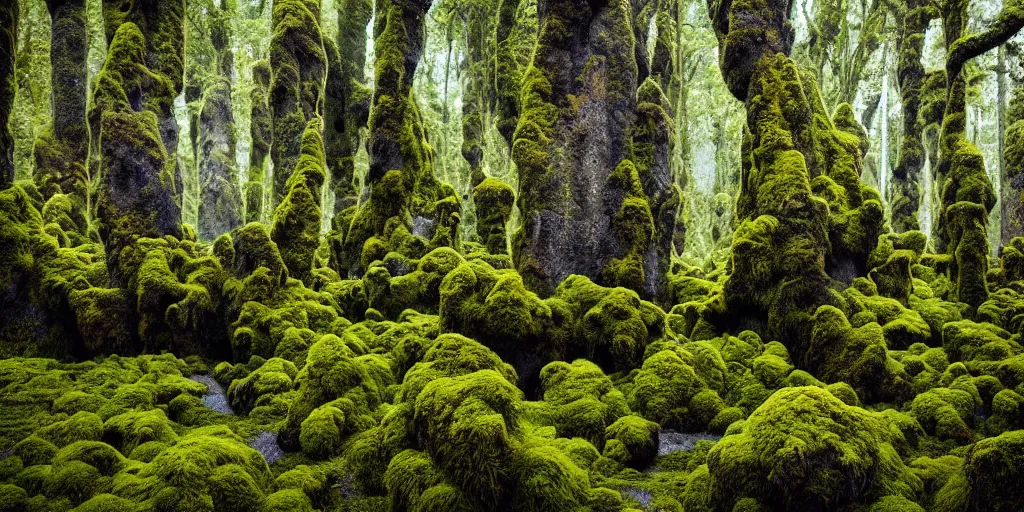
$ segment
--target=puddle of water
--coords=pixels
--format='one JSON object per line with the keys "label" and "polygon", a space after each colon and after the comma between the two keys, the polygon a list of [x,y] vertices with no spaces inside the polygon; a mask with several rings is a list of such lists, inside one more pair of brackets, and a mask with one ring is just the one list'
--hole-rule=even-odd
{"label": "puddle of water", "polygon": [[662,430],[659,434],[659,442],[658,455],[662,456],[679,451],[689,451],[693,450],[697,441],[706,440],[716,442],[721,439],[721,436],[707,433],[682,433],[670,430]]}
{"label": "puddle of water", "polygon": [[203,404],[218,413],[231,414],[235,414],[229,403],[223,388],[218,382],[209,375],[193,375],[189,379],[204,384],[207,388],[207,394],[202,397]]}
{"label": "puddle of water", "polygon": [[284,455],[284,451],[280,447],[277,442],[277,433],[263,431],[249,443],[249,446],[261,453],[268,464],[272,464],[278,460]]}

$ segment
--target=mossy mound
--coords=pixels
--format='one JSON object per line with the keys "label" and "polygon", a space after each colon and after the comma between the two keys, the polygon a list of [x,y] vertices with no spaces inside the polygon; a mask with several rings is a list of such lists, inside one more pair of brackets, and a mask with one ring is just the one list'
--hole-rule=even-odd
{"label": "mossy mound", "polygon": [[885,496],[900,496],[913,500],[922,488],[922,481],[901,461],[901,453],[909,448],[919,428],[913,420],[896,418],[900,415],[879,414],[846,405],[826,391],[815,387],[799,387],[780,390],[755,411],[740,428],[723,438],[708,454],[708,492],[714,507],[728,509],[743,497],[751,497],[767,507],[787,509],[833,509],[872,502]]}

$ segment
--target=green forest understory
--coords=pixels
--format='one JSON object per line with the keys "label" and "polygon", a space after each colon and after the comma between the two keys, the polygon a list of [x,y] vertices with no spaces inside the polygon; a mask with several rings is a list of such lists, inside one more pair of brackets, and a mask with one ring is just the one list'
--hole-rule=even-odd
{"label": "green forest understory", "polygon": [[[1024,511],[1024,79],[1015,75],[1024,10],[1019,0],[892,0],[857,4],[756,0],[175,0],[0,0],[0,206],[0,511],[574,511],[757,511]],[[998,124],[981,107],[992,79],[998,82]]]}

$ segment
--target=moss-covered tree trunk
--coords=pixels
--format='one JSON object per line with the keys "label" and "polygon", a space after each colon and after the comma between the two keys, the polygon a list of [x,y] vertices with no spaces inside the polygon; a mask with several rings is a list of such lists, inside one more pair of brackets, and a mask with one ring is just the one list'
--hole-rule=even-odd
{"label": "moss-covered tree trunk", "polygon": [[[659,258],[659,247],[671,242],[672,227],[662,224],[664,209],[675,211],[679,197],[670,180],[662,180],[660,165],[652,165],[670,136],[661,132],[668,117],[660,88],[653,81],[646,85],[641,101],[637,97],[638,78],[632,7],[629,1],[587,2],[572,0],[538,1],[539,33],[533,60],[524,77],[519,123],[513,138],[513,159],[518,166],[520,188],[518,202],[523,224],[513,237],[513,259],[527,286],[542,294],[550,294],[556,285],[571,274],[582,274],[605,285],[630,287],[646,298],[660,297],[669,261]],[[634,131],[648,142],[634,145]]]}
{"label": "moss-covered tree trunk", "polygon": [[9,124],[9,120],[13,105],[17,85],[15,72],[19,11],[19,0],[13,0],[0,7],[0,189],[4,189],[10,186],[14,180],[14,140]]}
{"label": "moss-covered tree trunk", "polygon": [[917,216],[920,205],[921,189],[920,178],[925,159],[925,148],[922,140],[923,128],[919,114],[925,71],[921,58],[924,45],[924,34],[931,17],[929,7],[918,0],[908,0],[899,42],[898,72],[899,86],[903,108],[903,130],[898,164],[894,169],[889,195],[891,203],[891,220],[894,231],[899,232],[920,229]]}
{"label": "moss-covered tree trunk", "polygon": [[335,199],[333,212],[336,214],[356,204],[358,197],[357,184],[355,180],[355,162],[360,140],[360,130],[366,126],[369,112],[369,104],[372,93],[364,82],[364,73],[367,35],[366,28],[373,14],[372,0],[339,0],[336,4],[338,11],[338,34],[337,43],[327,43],[329,66],[326,94],[325,131],[324,137],[327,154],[327,163]]}
{"label": "moss-covered tree trunk", "polygon": [[966,139],[966,106],[967,80],[964,68],[970,60],[1006,42],[1024,27],[1024,12],[1016,5],[1006,5],[991,26],[983,32],[968,35],[967,28],[969,3],[965,0],[947,0],[942,13],[944,34],[947,51],[946,73],[947,83],[945,112],[939,137],[939,160],[936,173],[940,190],[941,208],[939,222],[946,251],[951,257],[949,269],[957,299],[975,308],[988,298],[986,275],[988,271],[988,215],[996,202],[994,190],[986,172],[984,160],[980,150]]}
{"label": "moss-covered tree trunk", "polygon": [[257,222],[262,220],[267,190],[266,183],[267,168],[269,164],[269,156],[273,138],[272,117],[269,105],[269,90],[272,72],[268,61],[262,60],[256,63],[252,70],[253,83],[251,97],[250,129],[251,139],[248,179],[244,187],[246,207],[245,222]]}
{"label": "moss-covered tree trunk", "polygon": [[511,38],[516,20],[516,15],[520,0],[500,0],[496,16],[495,35],[495,74],[496,116],[495,122],[497,129],[510,147],[513,133],[518,122],[518,106],[521,78],[521,71],[516,58],[515,41]]}
{"label": "moss-covered tree trunk", "polygon": [[1001,187],[1002,219],[1001,239],[1004,246],[1008,245],[1011,239],[1024,235],[1024,84],[1016,86],[1007,114],[1009,126],[1005,134],[1004,164]]}
{"label": "moss-covered tree trunk", "polygon": [[863,147],[863,129],[855,122],[850,105],[841,104],[830,120],[811,72],[801,72],[788,56],[794,38],[785,1],[761,0],[748,3],[712,2],[710,12],[720,44],[722,73],[731,92],[747,106],[747,126],[743,149],[743,169],[736,213],[739,223],[732,245],[732,272],[724,287],[728,316],[722,320],[733,325],[756,325],[766,322],[770,336],[786,340],[802,356],[809,338],[810,320],[818,306],[834,302],[828,289],[832,279],[849,282],[856,276],[866,274],[867,254],[875,245],[882,226],[882,208],[876,192],[861,187],[859,180]]}
{"label": "moss-covered tree trunk", "polygon": [[273,204],[275,208],[288,192],[288,182],[297,163],[302,149],[303,134],[309,122],[322,115],[324,100],[324,84],[327,73],[327,58],[324,47],[320,25],[320,0],[274,0],[272,13],[273,35],[270,48],[270,60],[272,75],[269,96],[269,103],[272,116],[273,136],[271,155],[274,167]]}
{"label": "moss-covered tree trunk", "polygon": [[13,105],[17,85],[14,71],[15,67],[19,12],[19,0],[9,0],[0,5],[0,189],[6,189],[14,182],[14,140],[9,124],[9,120]]}
{"label": "moss-covered tree trunk", "polygon": [[369,144],[370,164],[366,180],[368,199],[360,205],[350,223],[344,219],[336,219],[335,225],[342,231],[343,247],[335,259],[340,274],[359,273],[375,260],[382,259],[389,252],[395,252],[409,258],[418,258],[431,248],[443,246],[459,247],[458,228],[460,217],[460,204],[453,188],[443,184],[434,175],[433,152],[427,142],[419,109],[412,95],[412,84],[423,50],[425,17],[431,2],[427,0],[377,0],[374,30],[376,55],[373,99],[369,119]]}
{"label": "moss-covered tree trunk", "polygon": [[95,140],[100,141],[100,181],[97,194],[97,216],[100,222],[100,234],[104,242],[111,284],[115,287],[125,287],[134,276],[140,260],[133,255],[132,246],[139,237],[157,238],[167,235],[182,237],[181,214],[175,175],[175,165],[162,140],[158,112],[162,111],[171,95],[173,83],[158,71],[146,66],[146,38],[136,24],[127,21],[119,26],[112,39],[104,67],[98,76],[90,117]]}
{"label": "moss-covered tree trunk", "polygon": [[177,160],[177,153],[179,129],[173,110],[174,102],[183,89],[185,60],[185,0],[162,0],[158,2],[144,2],[132,0],[103,0],[103,16],[108,45],[112,45],[115,34],[122,24],[130,22],[136,25],[144,37],[146,49],[142,63],[159,77],[160,86],[148,87],[145,92],[147,108],[157,116],[158,130],[172,170],[177,208],[182,209],[183,189],[182,170]]}
{"label": "moss-covered tree trunk", "polygon": [[198,234],[201,240],[211,241],[220,235],[231,231],[242,224],[242,200],[238,180],[235,149],[236,143],[231,96],[232,92],[232,74],[234,70],[231,26],[231,17],[234,13],[233,9],[215,9],[210,14],[211,39],[215,55],[215,73],[210,86],[205,90],[199,121],[199,185],[200,193],[198,223]]}
{"label": "moss-covered tree trunk", "polygon": [[[85,213],[89,200],[89,180],[86,168],[86,161],[88,150],[88,134],[86,126],[87,74],[87,53],[86,6],[84,0],[61,1],[53,0],[46,3],[52,20],[51,39],[51,90],[53,113],[52,128],[36,140],[34,151],[36,164],[35,179],[46,197],[59,193],[69,194],[76,210]],[[79,231],[84,234],[87,226],[79,226]]]}

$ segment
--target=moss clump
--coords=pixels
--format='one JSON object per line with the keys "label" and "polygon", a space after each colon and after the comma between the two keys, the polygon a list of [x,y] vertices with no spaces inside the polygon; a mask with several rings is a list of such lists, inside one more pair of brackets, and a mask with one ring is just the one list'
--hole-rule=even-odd
{"label": "moss clump", "polygon": [[604,450],[604,455],[634,468],[641,469],[648,466],[658,453],[658,424],[644,419],[638,416],[631,415],[621,417],[614,423],[608,426],[605,432],[606,442]]}
{"label": "moss clump", "polygon": [[804,367],[827,382],[847,382],[868,402],[882,401],[886,402],[907,399],[912,393],[909,379],[900,363],[889,355],[882,329],[876,322],[854,328],[841,311],[831,306],[822,306],[815,314],[811,342],[804,359]]}
{"label": "moss clump", "polygon": [[[766,506],[790,509],[840,508],[861,503],[865,505],[885,496],[902,496],[912,500],[922,488],[922,482],[901,460],[899,452],[907,447],[908,435],[899,428],[894,428],[890,416],[846,405],[826,391],[815,387],[798,387],[779,390],[749,417],[737,434],[726,436],[710,450],[707,463],[712,497],[716,507],[728,509],[742,496],[756,496]],[[915,423],[901,422],[913,433]]]}
{"label": "moss clump", "polygon": [[270,472],[261,454],[242,443],[240,438],[225,427],[206,427],[194,431],[160,453],[149,463],[115,474],[113,481],[113,494],[161,510],[253,510],[263,505],[264,490],[270,486]]}
{"label": "moss clump", "polygon": [[507,254],[507,240],[506,225],[511,214],[515,198],[514,192],[510,186],[495,178],[489,177],[474,187],[473,192],[473,199],[476,206],[477,220],[477,232],[483,241],[488,251],[492,254]]}
{"label": "moss clump", "polygon": [[701,425],[696,414],[691,414],[697,396],[706,389],[706,385],[696,374],[693,367],[682,358],[690,356],[686,351],[666,349],[658,352],[647,358],[636,377],[631,391],[628,397],[631,407],[642,416],[658,423],[664,428],[672,428],[684,430],[704,430],[707,424]]}
{"label": "moss clump", "polygon": [[321,219],[321,188],[326,178],[326,172],[323,140],[320,134],[322,123],[318,118],[309,123],[302,136],[301,150],[294,170],[287,182],[287,192],[275,210],[271,238],[276,243],[282,258],[291,276],[309,283],[314,262],[313,257],[319,242]]}
{"label": "moss clump", "polygon": [[935,388],[920,394],[915,397],[911,405],[911,413],[920,423],[927,433],[934,435],[942,439],[952,439],[962,443],[967,443],[972,439],[975,408],[981,406],[980,397],[972,396],[971,392],[963,389]]}
{"label": "moss clump", "polygon": [[540,379],[543,398],[539,411],[532,413],[543,417],[543,422],[555,426],[558,436],[567,438],[580,437],[588,440],[596,446],[602,447],[609,427],[620,418],[628,415],[630,411],[623,393],[612,386],[612,381],[593,363],[580,359],[571,364],[556,361],[545,366],[540,373]]}
{"label": "moss clump", "polygon": [[[391,375],[373,371],[377,361],[373,356],[358,356],[337,336],[330,334],[324,336],[309,349],[306,364],[295,377],[298,393],[288,411],[287,420],[279,435],[279,442],[283,447],[293,449],[301,446],[312,457],[329,457],[338,446],[328,442],[327,437],[343,438],[371,427],[375,424],[369,413],[381,403],[383,389],[390,383]],[[330,448],[325,451],[316,451],[320,447]]]}

